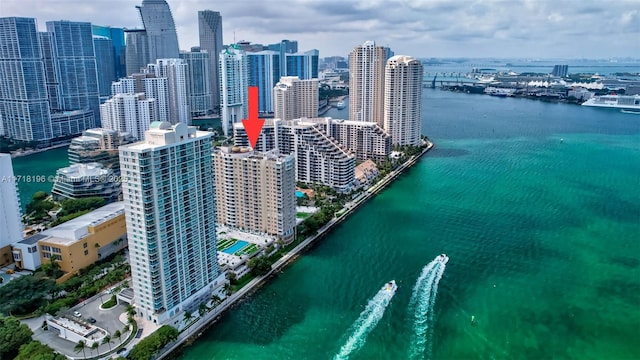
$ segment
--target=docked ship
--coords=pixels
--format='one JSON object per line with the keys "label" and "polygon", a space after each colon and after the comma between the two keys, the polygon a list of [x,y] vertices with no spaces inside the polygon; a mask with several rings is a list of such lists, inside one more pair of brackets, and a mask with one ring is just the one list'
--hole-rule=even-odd
{"label": "docked ship", "polygon": [[397,286],[395,280],[391,280],[391,281],[387,283],[383,286],[383,290],[388,291],[394,292],[397,290]]}
{"label": "docked ship", "polygon": [[581,104],[584,106],[598,107],[611,108],[615,108],[623,110],[630,110],[634,112],[640,112],[640,95],[603,95],[593,97]]}
{"label": "docked ship", "polygon": [[337,109],[339,109],[340,110],[345,108],[345,106],[346,106],[344,101],[338,101],[336,105]]}
{"label": "docked ship", "polygon": [[448,260],[449,262],[449,258],[446,254],[442,254],[438,256],[437,255],[436,260],[442,263],[443,264],[447,264]]}

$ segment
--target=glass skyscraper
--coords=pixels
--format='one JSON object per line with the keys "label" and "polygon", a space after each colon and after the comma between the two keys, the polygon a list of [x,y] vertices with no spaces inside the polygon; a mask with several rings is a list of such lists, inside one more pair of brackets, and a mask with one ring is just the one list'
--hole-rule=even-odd
{"label": "glass skyscraper", "polygon": [[207,51],[202,51],[198,48],[192,48],[192,52],[181,52],[179,57],[187,63],[188,74],[189,98],[190,113],[192,117],[210,114],[213,112],[213,108],[211,94],[212,92],[210,87],[211,83],[211,66],[210,55]]}
{"label": "glass skyscraper", "polygon": [[273,99],[273,88],[278,82],[281,76],[280,69],[280,52],[266,50],[261,52],[247,53],[248,71],[249,80],[247,85],[258,87],[259,101],[259,112],[274,112]]}
{"label": "glass skyscraper", "polygon": [[53,21],[46,23],[51,43],[57,82],[59,107],[63,111],[90,109],[94,114],[94,127],[98,126],[100,116],[99,105],[98,79],[91,24],[87,22]]}
{"label": "glass skyscraper", "polygon": [[93,35],[93,39],[96,58],[98,82],[99,93],[100,97],[108,97],[111,93],[111,83],[116,80],[117,80],[115,72],[115,54],[112,40],[106,37]]}
{"label": "glass skyscraper", "polygon": [[116,79],[126,76],[125,42],[124,29],[106,26],[92,25],[92,31],[93,35],[102,36],[111,39],[113,47],[115,63],[114,63]]}
{"label": "glass skyscraper", "polygon": [[225,135],[230,135],[233,131],[233,124],[247,118],[248,110],[248,66],[246,53],[234,44],[221,52],[219,61],[220,65],[221,107],[221,116],[222,128]]}
{"label": "glass skyscraper", "polygon": [[155,62],[156,59],[165,58],[179,58],[179,52],[178,39],[174,20],[169,5],[165,0],[143,0],[141,6],[137,6],[141,17],[148,41],[150,62]]}
{"label": "glass skyscraper", "polygon": [[318,78],[318,73],[319,51],[314,49],[301,53],[287,54],[285,55],[286,65],[286,76],[296,76],[303,80]]}
{"label": "glass skyscraper", "polygon": [[211,70],[210,87],[212,94],[212,105],[217,108],[220,104],[220,89],[218,65],[219,61],[219,55],[223,48],[222,27],[222,20],[219,12],[208,10],[198,11],[199,37],[200,46],[201,50],[206,50],[210,55]]}
{"label": "glass skyscraper", "polygon": [[0,120],[2,124],[0,128],[5,135],[18,140],[27,141],[44,141],[52,138],[52,134],[49,104],[46,87],[46,81],[42,51],[39,40],[35,19],[31,18],[8,17],[0,19]]}

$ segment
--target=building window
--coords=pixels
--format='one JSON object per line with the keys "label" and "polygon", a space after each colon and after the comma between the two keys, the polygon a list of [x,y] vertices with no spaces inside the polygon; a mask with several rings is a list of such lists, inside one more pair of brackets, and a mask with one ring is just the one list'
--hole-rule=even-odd
{"label": "building window", "polygon": [[84,254],[86,257],[89,253],[89,251],[87,250],[86,251],[85,249]]}
{"label": "building window", "polygon": [[85,242],[83,245],[84,246],[82,247],[86,249],[88,246],[89,245]]}

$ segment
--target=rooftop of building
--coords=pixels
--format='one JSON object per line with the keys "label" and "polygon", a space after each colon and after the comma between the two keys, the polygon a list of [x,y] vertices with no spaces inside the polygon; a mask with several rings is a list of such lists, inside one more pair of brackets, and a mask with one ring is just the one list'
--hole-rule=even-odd
{"label": "rooftop of building", "polygon": [[74,164],[64,168],[58,169],[56,173],[59,176],[63,176],[69,178],[82,178],[103,176],[108,174],[112,171],[104,168],[102,164],[93,162],[95,163],[79,164]]}
{"label": "rooftop of building", "polygon": [[49,236],[41,233],[37,233],[22,240],[17,243],[20,244],[29,245],[33,245],[35,244],[40,240],[45,238]]}
{"label": "rooftop of building", "polygon": [[145,132],[145,139],[142,141],[128,145],[121,146],[120,148],[126,150],[139,151],[150,150],[195,139],[204,139],[213,136],[212,133],[204,131],[198,131],[197,127],[191,126],[181,123],[173,124],[166,122],[155,121],[150,124],[150,129]]}
{"label": "rooftop of building", "polygon": [[124,202],[115,202],[97,209],[86,214],[44,231],[37,235],[43,235],[46,237],[39,239],[50,243],[57,243],[63,245],[70,245],[80,240],[89,234],[88,228],[97,226],[118,216],[124,215],[125,207]]}

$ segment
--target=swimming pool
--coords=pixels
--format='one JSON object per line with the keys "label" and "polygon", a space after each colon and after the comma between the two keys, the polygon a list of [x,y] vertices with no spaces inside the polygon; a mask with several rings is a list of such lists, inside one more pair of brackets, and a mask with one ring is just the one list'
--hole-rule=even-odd
{"label": "swimming pool", "polygon": [[301,198],[305,196],[305,194],[304,193],[300,191],[296,191],[296,193],[295,191],[296,197]]}
{"label": "swimming pool", "polygon": [[221,251],[228,254],[233,254],[248,244],[248,242],[242,240],[238,240],[236,243],[229,247]]}

